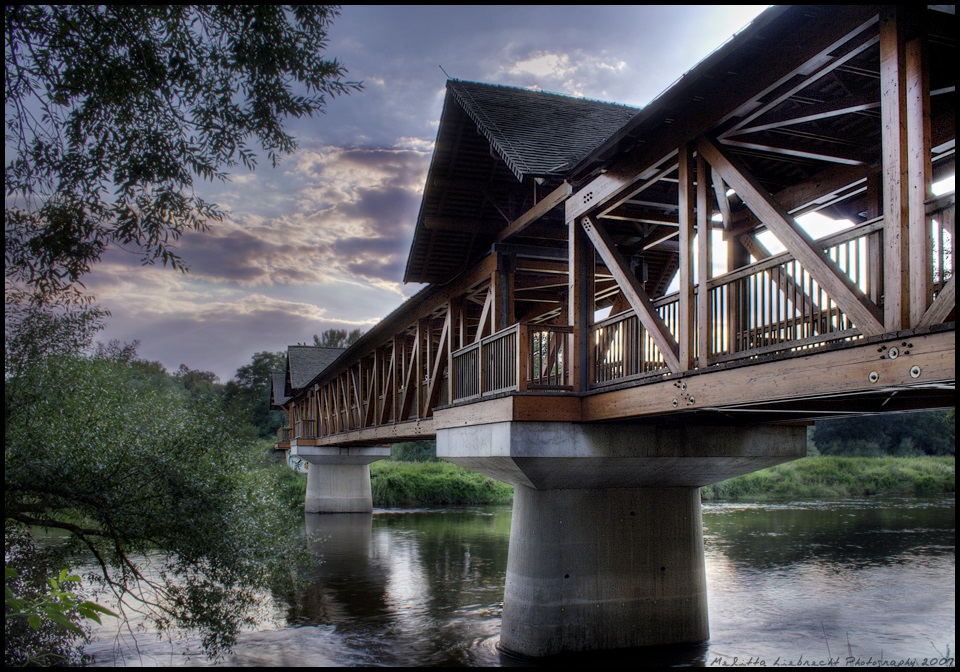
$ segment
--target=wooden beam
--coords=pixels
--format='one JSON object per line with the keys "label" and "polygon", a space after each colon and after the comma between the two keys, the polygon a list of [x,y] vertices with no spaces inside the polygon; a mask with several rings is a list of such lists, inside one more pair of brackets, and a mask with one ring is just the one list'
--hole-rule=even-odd
{"label": "wooden beam", "polygon": [[714,326],[710,310],[710,298],[708,288],[708,282],[711,276],[712,260],[712,234],[709,222],[711,211],[707,181],[710,171],[702,156],[698,155],[696,160],[697,172],[696,200],[697,214],[697,248],[698,252],[697,267],[698,290],[696,295],[698,320],[697,337],[697,366],[702,369],[708,365],[709,347]]}
{"label": "wooden beam", "polygon": [[[846,165],[862,166],[867,165],[866,151],[849,152],[838,148],[829,152],[821,151],[813,152],[809,150],[810,144],[798,141],[792,143],[782,138],[778,145],[740,140],[724,139],[724,145],[753,150],[769,154],[808,159]],[[840,143],[829,138],[823,138],[824,142]]]}
{"label": "wooden beam", "polygon": [[[861,44],[863,40],[858,37],[876,25],[876,8],[848,5],[836,10],[833,19],[827,26],[821,21],[807,21],[796,29],[791,42],[797,51],[779,59],[755,59],[747,63],[737,79],[741,86],[728,86],[716,92],[716,96],[703,106],[689,106],[687,99],[680,103],[679,97],[687,93],[682,86],[675,86],[665,94],[665,99],[661,104],[648,106],[639,116],[634,126],[639,133],[645,128],[661,132],[648,134],[645,143],[619,161],[609,164],[606,171],[579,189],[566,201],[566,220],[571,221],[607,205],[646,177],[648,169],[660,165],[681,143],[706,133],[732,117],[743,113],[765,96],[779,90],[784,85],[808,74],[815,65],[831,61],[837,49],[848,43]],[[675,102],[669,126],[663,126],[660,118],[668,102]],[[683,103],[689,107],[689,113],[677,117],[676,110],[683,110]]]}
{"label": "wooden beam", "polygon": [[417,328],[417,333],[414,342],[413,348],[410,354],[409,362],[404,373],[401,397],[397,409],[394,421],[397,422],[408,419],[409,414],[416,396],[416,391],[411,392],[411,388],[415,386],[419,387],[419,383],[413,375],[419,359],[420,340],[419,335],[419,322]]}
{"label": "wooden beam", "polygon": [[[582,397],[582,423],[656,415],[666,416],[686,410],[721,410],[742,405],[756,405],[781,401],[787,403],[813,396],[822,398],[876,392],[886,387],[892,390],[903,389],[906,396],[910,386],[953,381],[955,377],[955,332],[945,331],[925,335],[915,334],[910,337],[909,365],[901,359],[880,359],[877,350],[882,341],[871,341],[850,347],[770,360],[752,365],[722,369],[683,378],[687,383],[685,394],[695,402],[674,407],[671,401],[679,397],[675,379]],[[910,371],[913,364],[923,372],[919,379],[911,378]],[[887,346],[900,345],[900,338],[886,340]],[[878,373],[878,384],[870,381],[871,372]],[[803,402],[797,402],[798,407],[803,408]]]}
{"label": "wooden beam", "polygon": [[801,76],[795,81],[790,82],[792,85],[778,91],[777,95],[764,100],[764,104],[741,120],[721,137],[732,135],[743,127],[764,115],[769,111],[774,109],[783,102],[820,79],[830,74],[843,65],[877,44],[878,37],[866,30],[876,23],[876,16],[866,23],[860,26],[858,30],[848,35],[844,48],[848,49],[843,55],[833,56],[833,50],[827,58],[811,59],[810,63],[819,63],[815,72],[809,72],[797,73]]}
{"label": "wooden beam", "polygon": [[774,113],[766,116],[762,122],[754,125],[736,129],[723,136],[728,137],[782,128],[800,124],[813,122],[832,117],[857,113],[879,108],[880,102],[872,97],[858,96],[849,96],[841,99],[812,104],[805,107],[799,112],[792,109],[787,112]]}
{"label": "wooden beam", "polygon": [[906,115],[905,49],[902,33],[904,28],[898,18],[898,6],[891,6],[882,17],[880,25],[880,50],[882,142],[882,156],[884,236],[884,325],[887,331],[895,331],[908,327],[909,317],[908,182]]}
{"label": "wooden beam", "polygon": [[572,185],[565,181],[538,203],[512,222],[498,234],[494,243],[499,243],[514,235],[518,234],[558,205],[564,202],[573,193]]}
{"label": "wooden beam", "polygon": [[726,154],[721,147],[706,139],[702,139],[698,145],[698,151],[733,189],[758,218],[764,223],[854,323],[864,335],[875,335],[885,332],[881,312],[855,285],[850,279],[823,251],[818,249],[811,238],[749,173],[736,159]]}
{"label": "wooden beam", "polygon": [[439,397],[443,368],[446,363],[453,360],[448,359],[450,334],[451,330],[451,314],[448,309],[441,331],[440,339],[434,360],[433,367],[430,372],[427,392],[425,396],[425,403],[421,417],[430,417]]}
{"label": "wooden beam", "polygon": [[590,356],[589,328],[593,318],[594,300],[594,256],[586,234],[577,221],[571,219],[568,223],[568,287],[567,294],[568,302],[567,321],[573,328],[573,356],[571,373],[574,390],[581,393],[587,390],[592,379]]}
{"label": "wooden beam", "polygon": [[[493,321],[494,301],[494,296],[495,292],[493,282],[488,288],[474,339],[475,344],[484,338],[487,323]],[[490,334],[494,333],[495,330],[491,324]]]}
{"label": "wooden beam", "polygon": [[396,339],[392,339],[390,346],[391,350],[390,356],[390,360],[384,380],[384,386],[382,393],[384,399],[380,411],[379,420],[378,425],[385,425],[389,420],[389,416],[392,409],[393,410],[396,385]]}
{"label": "wooden beam", "polygon": [[467,233],[475,233],[481,229],[482,225],[482,221],[478,219],[472,219],[452,217],[428,216],[424,218],[424,228],[430,230],[438,230]]}
{"label": "wooden beam", "polygon": [[666,364],[671,372],[677,373],[682,370],[679,358],[679,345],[658,313],[637,279],[631,272],[625,261],[606,232],[588,217],[581,219],[581,225],[597,252],[604,261],[642,324],[659,348]]}
{"label": "wooden beam", "polygon": [[940,324],[946,320],[951,312],[955,311],[955,281],[956,277],[954,274],[945,284],[931,305],[927,310],[919,321],[916,327],[928,327]]}
{"label": "wooden beam", "polygon": [[715,169],[711,168],[711,180],[715,192],[715,196],[722,219],[724,229],[729,229],[732,223],[732,215],[729,202],[729,198],[726,193],[727,187],[720,176]]}
{"label": "wooden beam", "polygon": [[695,330],[694,265],[695,217],[696,193],[692,147],[684,146],[679,149],[678,175],[679,235],[679,282],[678,315],[678,357],[680,370],[690,370],[694,368]]}
{"label": "wooden beam", "polygon": [[495,287],[494,292],[495,298],[493,327],[496,332],[514,324],[514,307],[513,300],[514,296],[515,276],[514,270],[516,265],[515,257],[510,254],[498,253],[498,263],[490,284]]}
{"label": "wooden beam", "polygon": [[929,74],[925,45],[922,39],[918,38],[907,42],[905,52],[906,116],[908,187],[909,284],[910,290],[910,325],[917,325],[925,314],[933,298],[932,277],[932,239],[929,222],[926,212],[926,201],[932,197],[933,171],[931,157],[931,132]]}

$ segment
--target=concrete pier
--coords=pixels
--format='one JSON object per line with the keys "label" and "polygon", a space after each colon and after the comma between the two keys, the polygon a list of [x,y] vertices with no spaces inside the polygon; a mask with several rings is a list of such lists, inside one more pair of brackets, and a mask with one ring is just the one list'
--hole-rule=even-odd
{"label": "concrete pier", "polygon": [[612,649],[704,641],[709,637],[699,494],[696,488],[564,490],[537,491],[520,485],[516,490],[508,562],[500,645],[505,652],[540,657],[566,652]]}
{"label": "concrete pier", "polygon": [[307,489],[305,501],[305,513],[371,513],[373,508],[369,464],[390,456],[390,447],[337,447],[297,446],[293,445],[290,453],[307,461],[310,465],[307,471]]}
{"label": "concrete pier", "polygon": [[648,425],[506,422],[438,430],[437,456],[516,485],[505,590],[500,645],[505,652],[526,657],[546,657],[564,653],[702,642],[709,637],[699,486],[803,456],[806,449],[806,427],[657,427]]}

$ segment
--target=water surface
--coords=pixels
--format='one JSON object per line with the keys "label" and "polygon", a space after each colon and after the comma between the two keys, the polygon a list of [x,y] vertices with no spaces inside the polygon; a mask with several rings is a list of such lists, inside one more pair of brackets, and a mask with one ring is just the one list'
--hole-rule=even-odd
{"label": "water surface", "polygon": [[[934,500],[877,500],[776,504],[704,504],[703,514],[711,639],[702,646],[588,654],[590,664],[651,663],[676,666],[875,665],[879,662],[931,664],[955,653],[955,500]],[[219,664],[234,666],[358,666],[417,667],[446,666],[529,666],[535,663],[507,658],[497,652],[510,523],[510,507],[489,509],[381,510],[373,514],[305,515],[305,530],[324,560],[314,568],[308,587],[287,604],[278,604],[262,629],[242,635],[238,647]],[[210,665],[192,638],[168,643],[140,634],[135,650],[129,636],[105,637],[88,648],[100,665]]]}

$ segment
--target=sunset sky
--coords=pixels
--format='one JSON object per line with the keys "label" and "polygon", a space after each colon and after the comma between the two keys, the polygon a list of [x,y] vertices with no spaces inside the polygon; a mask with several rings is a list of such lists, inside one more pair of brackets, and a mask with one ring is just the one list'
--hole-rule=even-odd
{"label": "sunset sky", "polygon": [[524,87],[643,107],[755,17],[764,6],[346,6],[332,27],[326,55],[342,61],[350,79],[364,81],[364,91],[330,101],[326,115],[290,123],[300,148],[273,170],[265,160],[254,174],[235,173],[228,184],[201,184],[200,195],[225,207],[232,215],[206,233],[183,237],[178,249],[191,269],[187,275],[159,266],[142,267],[136,254],[113,250],[86,280],[87,287],[113,314],[100,340],[140,341],[139,355],[176,371],[180,364],[216,373],[224,383],[259,350],[279,351],[330,328],[367,329],[421,288],[401,281],[441,111],[446,77]]}

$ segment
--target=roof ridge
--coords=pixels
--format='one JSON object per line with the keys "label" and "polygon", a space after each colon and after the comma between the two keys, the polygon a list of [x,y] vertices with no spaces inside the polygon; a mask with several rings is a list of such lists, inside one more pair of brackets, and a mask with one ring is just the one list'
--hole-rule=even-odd
{"label": "roof ridge", "polygon": [[473,84],[486,87],[507,89],[534,94],[541,94],[561,98],[565,98],[574,101],[581,101],[610,106],[639,110],[643,108],[632,105],[572,94],[553,91],[545,89],[504,84],[500,84],[455,78],[449,78],[447,82],[454,82],[464,84]]}

